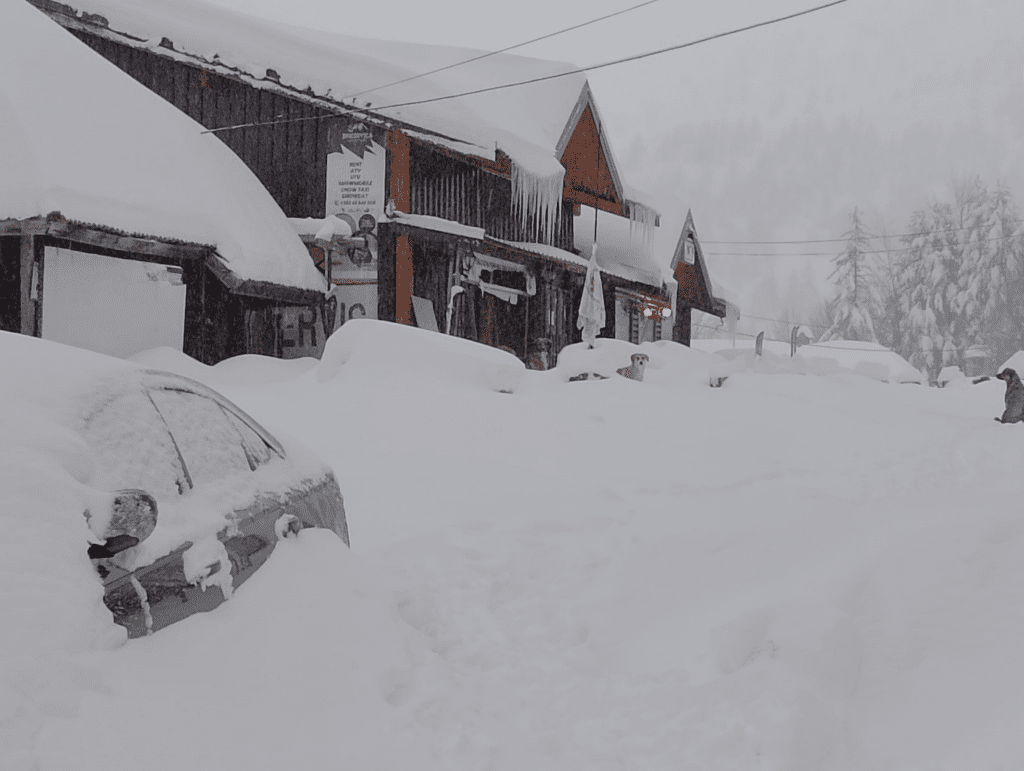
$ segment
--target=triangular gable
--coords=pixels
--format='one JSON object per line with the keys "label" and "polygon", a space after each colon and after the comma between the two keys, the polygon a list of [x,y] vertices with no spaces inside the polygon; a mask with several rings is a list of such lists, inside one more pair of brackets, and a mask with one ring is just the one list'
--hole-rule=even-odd
{"label": "triangular gable", "polygon": [[628,216],[622,183],[604,131],[599,131],[601,119],[588,84],[584,87],[556,147],[556,155],[566,170],[564,181],[564,199],[591,206],[623,216]]}
{"label": "triangular gable", "polygon": [[[684,287],[692,286],[694,273],[698,280],[697,295],[694,299],[703,302],[706,307],[693,306],[710,313],[715,313],[715,306],[712,284],[698,236],[693,221],[692,210],[688,210],[685,221],[680,233],[670,265],[670,270],[678,283],[680,293],[684,292]],[[686,263],[684,258],[686,242],[692,239],[694,246],[695,257],[694,262],[695,270]]]}

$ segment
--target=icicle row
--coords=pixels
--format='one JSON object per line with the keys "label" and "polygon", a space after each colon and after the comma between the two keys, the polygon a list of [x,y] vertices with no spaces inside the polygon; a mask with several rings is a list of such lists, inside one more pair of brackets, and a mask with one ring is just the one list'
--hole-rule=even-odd
{"label": "icicle row", "polygon": [[630,224],[630,236],[632,237],[635,228],[639,230],[644,240],[649,243],[653,242],[654,230],[658,214],[654,209],[636,201],[628,201],[628,209]]}
{"label": "icicle row", "polygon": [[526,239],[553,245],[561,217],[563,186],[565,172],[564,168],[548,176],[541,177],[524,168],[513,161],[511,165],[512,173],[512,196],[513,216],[518,215],[521,227]]}

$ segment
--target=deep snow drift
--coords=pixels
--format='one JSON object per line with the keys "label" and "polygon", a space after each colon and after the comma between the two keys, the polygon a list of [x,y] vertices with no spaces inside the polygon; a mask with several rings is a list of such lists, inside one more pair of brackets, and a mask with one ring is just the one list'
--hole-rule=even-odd
{"label": "deep snow drift", "polygon": [[471,356],[472,346],[394,366],[387,357],[407,349],[416,329],[374,337],[346,325],[329,343],[324,365],[249,358],[205,368],[168,351],[149,352],[146,362],[206,380],[271,429],[302,439],[333,466],[345,495],[352,550],[328,533],[308,532],[278,548],[264,568],[220,608],[119,648],[69,654],[54,679],[57,707],[0,719],[35,726],[33,752],[15,759],[28,769],[107,768],[129,757],[135,769],[291,768],[565,770],[620,769],[1011,769],[1024,765],[1018,727],[1024,722],[1024,531],[1018,510],[1024,429],[991,421],[1002,410],[1002,383],[941,389],[883,383],[853,374],[821,376],[733,371],[720,389],[707,387],[706,372],[718,357],[663,344],[653,355],[643,384],[620,378],[566,384],[558,372],[525,372],[511,394],[497,391],[468,368],[445,368],[444,356]]}

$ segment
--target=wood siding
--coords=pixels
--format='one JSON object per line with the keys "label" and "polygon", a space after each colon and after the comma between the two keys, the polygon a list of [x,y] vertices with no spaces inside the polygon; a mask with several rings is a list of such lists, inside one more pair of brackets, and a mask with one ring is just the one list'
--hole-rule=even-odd
{"label": "wood siding", "polygon": [[689,306],[710,306],[711,302],[699,268],[696,264],[692,265],[680,262],[673,273],[678,285],[678,291],[679,299]]}
{"label": "wood siding", "polygon": [[615,188],[614,180],[604,152],[600,145],[598,128],[592,111],[588,105],[584,110],[560,160],[566,171],[564,182],[564,199],[623,215],[627,214]]}
{"label": "wood siding", "polygon": [[[491,172],[415,143],[411,148],[410,163],[411,213],[434,216],[483,229],[492,237],[515,242],[535,241],[536,225],[535,219],[524,225],[512,210],[512,181],[506,176]],[[561,215],[553,246],[569,251],[574,251],[573,208],[572,203],[563,201]]]}
{"label": "wood siding", "polygon": [[12,332],[21,332],[21,236],[0,236],[0,329]]}

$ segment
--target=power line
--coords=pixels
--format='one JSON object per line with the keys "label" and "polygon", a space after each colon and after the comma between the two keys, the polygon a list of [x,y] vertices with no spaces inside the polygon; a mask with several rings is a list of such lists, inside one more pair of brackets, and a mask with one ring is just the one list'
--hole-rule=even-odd
{"label": "power line", "polygon": [[371,88],[343,97],[342,101],[385,89],[472,63],[569,32],[633,11],[660,1],[661,0],[647,0],[636,5],[572,26],[494,51],[484,53],[456,63],[444,66],[422,73],[404,78],[384,85]]}
{"label": "power line", "polygon": [[781,323],[793,326],[805,326],[810,328],[825,329],[828,327],[802,322],[793,321],[786,319],[779,319],[756,316],[748,313],[744,313],[742,318],[749,318],[766,321]]}
{"label": "power line", "polygon": [[[705,256],[734,256],[783,257],[799,257],[822,256],[835,257],[843,252],[827,252],[773,253],[761,252],[707,252]],[[904,253],[913,251],[913,247],[901,247],[892,249],[870,250],[861,250],[858,254],[873,254]],[[1012,235],[982,239],[978,239],[976,243],[982,243],[1007,240],[1020,238],[1024,240],[1024,234],[1017,233]],[[913,235],[919,236],[934,235],[953,231],[932,231]],[[787,242],[775,242],[781,244]],[[849,239],[838,239],[844,241]]]}
{"label": "power line", "polygon": [[[768,241],[724,241],[702,240],[702,244],[731,245],[788,245],[847,242],[849,238],[790,240]],[[899,234],[866,235],[864,240],[882,240],[892,238],[914,238],[919,236],[957,232],[974,229],[974,225],[965,227]],[[1002,220],[1002,222],[1013,224],[1022,224],[1024,220]],[[1015,236],[1006,236],[1010,238]]]}
{"label": "power line", "polygon": [[328,115],[313,116],[246,123],[204,130],[200,133],[212,133],[243,128],[265,126],[337,117],[341,115],[371,111],[380,111],[443,101],[557,79],[638,60],[698,45],[703,43],[789,20],[848,2],[848,0],[835,0],[831,2],[794,13],[708,36],[692,41],[576,69],[509,83],[476,89],[458,93],[373,107],[353,107]]}

